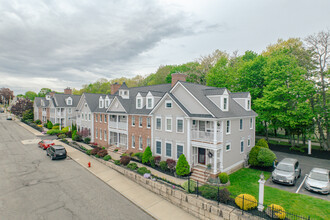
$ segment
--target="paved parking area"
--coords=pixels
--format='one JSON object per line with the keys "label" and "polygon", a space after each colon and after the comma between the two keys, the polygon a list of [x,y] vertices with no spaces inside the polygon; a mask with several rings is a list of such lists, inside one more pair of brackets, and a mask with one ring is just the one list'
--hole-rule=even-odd
{"label": "paved parking area", "polygon": [[[284,153],[282,152],[273,152],[277,155],[277,160],[280,161],[284,158],[294,158],[298,160],[300,164],[301,170],[301,176],[297,181],[296,185],[294,186],[288,186],[275,183],[272,182],[271,178],[267,179],[266,185],[269,186],[283,190],[289,191],[295,193],[303,181],[305,177],[305,175],[309,173],[311,169],[316,167],[321,168],[330,169],[330,160],[326,160],[297,155]],[[308,191],[302,186],[299,192],[301,194],[303,194],[330,201],[330,194],[326,195],[324,195]]]}

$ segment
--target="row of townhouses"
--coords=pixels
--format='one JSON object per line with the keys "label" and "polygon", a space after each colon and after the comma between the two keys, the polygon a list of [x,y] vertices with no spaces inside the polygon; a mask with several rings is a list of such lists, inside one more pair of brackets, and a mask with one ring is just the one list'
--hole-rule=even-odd
{"label": "row of townhouses", "polygon": [[120,148],[122,152],[135,152],[144,151],[147,146],[151,147],[153,155],[161,156],[162,160],[171,159],[177,160],[181,153],[185,155],[193,171],[210,167],[209,172],[213,175],[223,172],[229,172],[242,166],[246,160],[249,152],[255,143],[255,119],[257,115],[251,108],[251,97],[248,92],[238,93],[232,93],[225,88],[217,88],[186,82],[186,76],[182,74],[172,74],[172,83],[141,87],[128,88],[125,83],[111,85],[111,94],[93,94],[85,93],[81,96],[72,95],[72,90],[68,88],[61,94],[50,93],[44,98],[36,98],[34,105],[35,118],[44,121],[49,120],[55,123],[60,123],[61,127],[69,126],[73,123],[77,125],[78,130],[84,130],[90,137],[92,142],[97,142],[100,146]]}

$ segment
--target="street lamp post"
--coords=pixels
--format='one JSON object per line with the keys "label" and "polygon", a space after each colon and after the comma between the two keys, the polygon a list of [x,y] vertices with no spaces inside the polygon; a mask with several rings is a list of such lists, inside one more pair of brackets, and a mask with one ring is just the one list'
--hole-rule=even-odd
{"label": "street lamp post", "polygon": [[265,182],[263,171],[260,175],[260,178],[258,182],[259,182],[259,202],[258,209],[259,211],[263,211],[264,207],[263,205],[264,197],[264,185],[266,181]]}

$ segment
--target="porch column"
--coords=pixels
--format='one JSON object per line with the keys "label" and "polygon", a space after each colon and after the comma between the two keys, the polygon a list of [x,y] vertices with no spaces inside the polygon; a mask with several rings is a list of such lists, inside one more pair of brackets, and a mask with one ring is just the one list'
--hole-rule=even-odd
{"label": "porch column", "polygon": [[187,161],[190,166],[192,166],[191,161],[191,156],[192,158],[190,150],[191,144],[190,146],[191,142],[190,133],[191,132],[190,119],[189,117],[187,120],[187,127],[186,125],[187,133],[187,156],[186,154]]}
{"label": "porch column", "polygon": [[214,121],[213,124],[214,136],[214,140],[213,141],[216,146],[217,143],[217,135],[216,137],[217,133],[217,121]]}
{"label": "porch column", "polygon": [[220,170],[222,173],[223,169],[223,149],[224,151],[223,146],[221,150],[220,148]]}
{"label": "porch column", "polygon": [[119,123],[119,119],[118,121],[119,117],[120,116],[116,115],[116,127],[118,130]]}
{"label": "porch column", "polygon": [[119,142],[120,138],[119,137],[120,133],[117,132],[117,147],[120,147]]}
{"label": "porch column", "polygon": [[214,156],[213,154],[214,164],[214,168],[213,173],[216,174],[217,170],[217,150],[214,150]]}

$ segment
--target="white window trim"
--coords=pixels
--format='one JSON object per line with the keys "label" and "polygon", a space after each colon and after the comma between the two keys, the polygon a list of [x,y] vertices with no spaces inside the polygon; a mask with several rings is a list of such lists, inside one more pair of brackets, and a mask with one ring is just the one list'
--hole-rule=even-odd
{"label": "white window trim", "polygon": [[131,125],[133,127],[135,127],[135,123],[136,119],[135,121],[135,116],[132,116],[131,119],[132,120]]}
{"label": "white window trim", "polygon": [[[165,108],[168,109],[173,107],[173,104],[171,100],[166,100],[165,103]],[[171,107],[167,107],[168,102],[169,103],[171,103]]]}
{"label": "white window trim", "polygon": [[[244,147],[244,140],[241,140],[240,143],[240,154],[243,154],[245,150]],[[243,142],[243,151],[241,151],[241,148]]]}
{"label": "white window trim", "polygon": [[[173,128],[173,122],[172,117],[166,117],[165,120],[165,131],[170,132],[172,132]],[[168,126],[167,121],[169,119],[171,119],[171,130],[168,130],[167,128],[167,124]]]}
{"label": "white window trim", "polygon": [[[161,157],[162,153],[162,141],[158,139],[156,139],[155,142],[155,153],[156,155],[160,155]],[[161,154],[157,153],[157,142],[160,142],[161,144],[160,153]]]}
{"label": "white window trim", "polygon": [[[139,136],[139,150],[143,150],[143,140],[142,136]],[[141,139],[141,143],[140,141]]]}
{"label": "white window trim", "polygon": [[[155,130],[160,131],[162,130],[162,117],[158,116],[157,115],[155,122]],[[157,128],[157,119],[160,119],[160,129]]]}
{"label": "white window trim", "polygon": [[184,144],[182,143],[176,143],[176,159],[179,159],[179,157],[177,157],[178,151],[178,145],[182,146],[183,147],[182,152],[183,155],[184,153]]}
{"label": "white window trim", "polygon": [[[244,123],[244,122],[242,118],[240,118],[239,121],[239,131],[243,131]],[[242,122],[242,129],[241,126],[241,120]]]}
{"label": "white window trim", "polygon": [[[225,144],[225,151],[227,152],[231,151],[231,142],[229,142]],[[228,144],[230,147],[228,151],[226,147],[227,147]]]}
{"label": "white window trim", "polygon": [[98,114],[95,114],[95,122],[98,122]]}
{"label": "white window trim", "polygon": [[[228,111],[229,107],[229,97],[228,96],[224,96],[222,99],[222,110],[224,111]],[[226,103],[226,109],[225,106],[225,101],[224,103],[225,98],[227,100]]]}
{"label": "white window trim", "polygon": [[[226,134],[230,134],[231,132],[231,120],[227,120],[226,121],[226,129],[225,127],[226,131]],[[227,122],[229,121],[229,130],[227,133]]]}
{"label": "white window trim", "polygon": [[[168,158],[172,158],[173,156],[173,145],[171,141],[165,141],[165,157]],[[167,151],[166,144],[171,144],[171,156],[167,156]]]}
{"label": "white window trim", "polygon": [[[152,97],[147,97],[146,104],[146,108],[148,109],[152,109],[154,104],[154,98]],[[148,106],[148,104],[149,102],[147,101],[151,100],[151,107]]]}
{"label": "white window trim", "polygon": [[72,108],[68,108],[68,113],[71,114],[72,114]]}
{"label": "white window trim", "polygon": [[[150,129],[151,127],[151,118],[149,117],[145,120],[147,120],[147,128]],[[150,123],[148,125],[148,119]]]}
{"label": "white window trim", "polygon": [[[184,119],[181,117],[177,117],[176,120],[176,133],[184,133]],[[182,120],[182,132],[179,132],[178,129],[178,120]]]}
{"label": "white window trim", "polygon": [[98,138],[98,128],[96,128],[95,131],[95,138]]}
{"label": "white window trim", "polygon": [[[147,145],[146,147],[149,147],[147,146],[151,147],[151,138],[148,136],[146,141]],[[148,141],[149,139],[149,143],[148,145]]]}
{"label": "white window trim", "polygon": [[[136,145],[135,140],[135,135],[133,133],[132,137],[132,141],[131,145],[134,150],[135,148],[135,143]],[[134,141],[134,146],[133,144]]]}
{"label": "white window trim", "polygon": [[[136,100],[136,108],[138,109],[142,109],[143,107],[143,98],[141,97],[137,97]],[[138,100],[141,100],[141,105],[139,108],[138,104]]]}
{"label": "white window trim", "polygon": [[[142,128],[143,126],[143,119],[140,115],[139,120],[139,127]],[[140,120],[141,118],[141,122],[140,124]]]}
{"label": "white window trim", "polygon": [[104,123],[107,123],[108,119],[106,114],[104,114],[104,120],[103,118]]}
{"label": "white window trim", "polygon": [[250,119],[250,129],[253,129],[253,123],[254,121],[252,116]]}
{"label": "white window trim", "polygon": [[249,135],[247,142],[247,147],[251,147],[251,137]]}
{"label": "white window trim", "polygon": [[100,127],[100,130],[99,139],[102,140],[102,129]]}
{"label": "white window trim", "polygon": [[89,116],[88,120],[91,121],[91,113],[89,113],[88,118]]}

